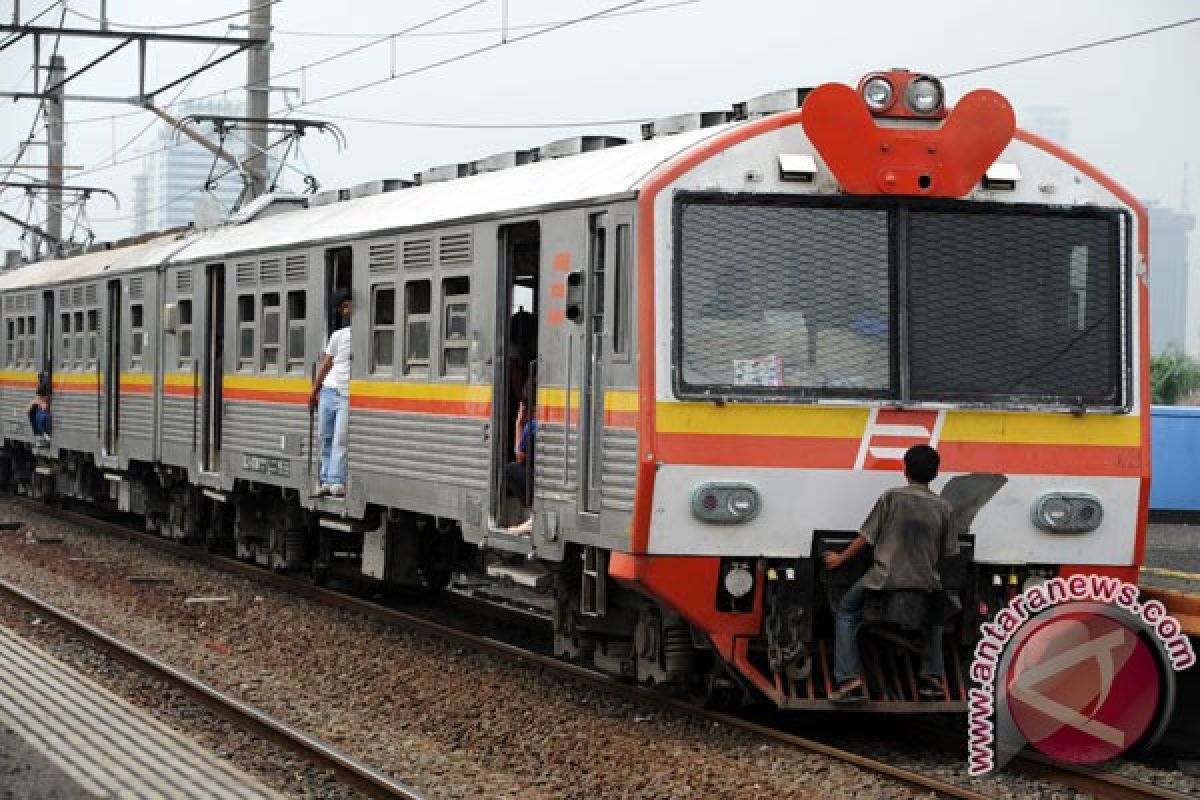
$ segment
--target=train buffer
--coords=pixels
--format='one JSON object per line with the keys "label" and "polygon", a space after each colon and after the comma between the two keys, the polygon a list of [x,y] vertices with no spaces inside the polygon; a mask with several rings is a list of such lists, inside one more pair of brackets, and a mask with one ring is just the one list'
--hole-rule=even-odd
{"label": "train buffer", "polygon": [[[169,797],[184,800],[281,800],[281,796],[241,771],[74,670],[7,628],[0,627],[0,731],[12,731],[0,736],[0,745],[15,758],[27,762],[28,791],[59,787],[62,796],[128,797],[133,798]],[[20,795],[23,789],[6,784]]]}

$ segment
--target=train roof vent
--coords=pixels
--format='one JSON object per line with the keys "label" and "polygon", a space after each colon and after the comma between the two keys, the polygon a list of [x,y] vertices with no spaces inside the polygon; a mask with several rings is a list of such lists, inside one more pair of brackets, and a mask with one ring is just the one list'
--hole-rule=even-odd
{"label": "train roof vent", "polygon": [[291,211],[301,210],[307,207],[309,198],[304,195],[277,192],[263,195],[255,199],[229,218],[229,224],[242,224],[258,219],[262,219]]}
{"label": "train roof vent", "polygon": [[778,90],[760,95],[733,105],[733,119],[738,120],[755,119],[772,114],[799,108],[810,91],[810,87]]}
{"label": "train roof vent", "polygon": [[643,140],[709,127],[726,123],[731,119],[731,111],[721,111],[695,112],[680,114],[662,118],[642,124],[641,131]]}
{"label": "train roof vent", "polygon": [[538,148],[538,160],[544,160],[554,159],[628,144],[628,140],[619,137],[596,135],[574,137],[553,141]]}
{"label": "train roof vent", "polygon": [[354,185],[348,189],[349,199],[354,199],[412,187],[415,183],[411,180],[401,179],[378,179]]}
{"label": "train roof vent", "polygon": [[318,207],[333,204],[339,201],[339,197],[340,191],[335,189],[315,193],[309,197],[309,207]]}
{"label": "train roof vent", "polygon": [[432,167],[414,175],[415,182],[420,185],[442,182],[458,178],[465,177],[470,174],[470,163],[456,163]]}
{"label": "train roof vent", "polygon": [[537,159],[537,149],[519,150],[496,154],[471,162],[469,166],[471,174],[478,174],[502,170],[530,163]]}

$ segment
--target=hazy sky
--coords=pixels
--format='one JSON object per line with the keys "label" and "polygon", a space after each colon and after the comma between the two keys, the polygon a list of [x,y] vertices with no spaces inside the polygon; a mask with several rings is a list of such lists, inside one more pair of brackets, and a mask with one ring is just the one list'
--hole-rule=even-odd
{"label": "hazy sky", "polygon": [[[681,112],[727,108],[733,102],[778,88],[854,81],[867,70],[900,66],[943,74],[1042,53],[1200,16],[1200,2],[1179,0],[1042,0],[813,3],[796,0],[700,0],[654,11],[589,21],[509,44],[462,60],[297,110],[299,116],[365,117],[413,122],[496,124],[566,123],[666,116]],[[1196,177],[1200,136],[1200,23],[1077,52],[947,80],[950,100],[980,85],[1001,90],[1021,113],[1038,106],[1062,106],[1070,117],[1069,147],[1131,188],[1141,198],[1179,207],[1187,163]],[[440,129],[394,126],[335,119],[350,143],[340,155],[328,137],[306,136],[303,152],[323,187],[338,187],[380,177],[406,177],[428,166],[466,160],[591,131],[637,137],[636,125],[560,129]],[[378,0],[282,0],[273,6],[272,74],[276,74],[373,41],[302,33],[385,35],[462,7],[468,0],[389,2]],[[499,32],[462,33],[501,25],[504,0],[485,0],[420,32],[368,48],[354,55],[272,80],[308,101],[499,42]],[[75,102],[67,105],[67,164],[96,168],[127,157],[158,143],[155,128],[128,144],[152,119],[130,106]],[[515,26],[560,21],[624,5],[639,12],[671,4],[672,0],[507,0],[510,40],[537,30]],[[107,0],[112,24],[169,25],[242,10],[248,3],[218,0],[202,5],[143,0]],[[120,196],[121,208],[96,197],[89,210],[100,239],[129,233],[134,162],[78,176],[76,182],[109,187]],[[137,92],[135,47],[68,85],[73,93],[129,95]],[[169,82],[211,56],[209,46],[151,45],[147,86]],[[0,102],[0,162],[8,163],[33,118],[35,101]],[[245,57],[239,56],[188,84],[184,98],[241,86],[245,79]],[[0,82],[7,90],[31,87],[31,46],[21,42],[0,53]],[[84,65],[111,44],[70,38],[60,47],[70,69]],[[240,18],[174,31],[224,35]],[[51,5],[50,0],[25,0],[19,4],[22,23]],[[24,216],[22,197],[12,191],[0,195],[0,209]],[[68,0],[70,10],[97,16],[101,0]],[[0,220],[0,247],[16,247],[17,230]],[[57,26],[63,7],[58,4],[37,23]],[[67,26],[92,28],[96,24],[69,12]],[[0,2],[0,20],[12,22],[13,1]],[[282,109],[285,94],[276,93],[271,108]],[[164,104],[177,96],[173,89],[158,100]]]}

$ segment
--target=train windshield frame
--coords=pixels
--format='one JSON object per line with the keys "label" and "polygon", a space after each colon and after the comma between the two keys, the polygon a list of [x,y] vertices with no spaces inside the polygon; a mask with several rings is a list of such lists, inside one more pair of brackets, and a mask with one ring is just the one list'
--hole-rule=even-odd
{"label": "train windshield frame", "polygon": [[937,200],[682,192],[676,195],[673,212],[673,312],[672,371],[675,394],[682,399],[735,399],[788,402],[843,398],[906,405],[939,404],[1065,410],[1129,411],[1132,396],[1131,215],[1123,209]]}

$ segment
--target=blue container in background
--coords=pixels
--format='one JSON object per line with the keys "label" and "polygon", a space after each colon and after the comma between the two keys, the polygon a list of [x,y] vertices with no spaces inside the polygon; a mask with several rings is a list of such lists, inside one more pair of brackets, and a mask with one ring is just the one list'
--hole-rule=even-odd
{"label": "blue container in background", "polygon": [[1200,407],[1152,406],[1152,480],[1149,506],[1151,511],[1187,511],[1200,512],[1200,419]]}

